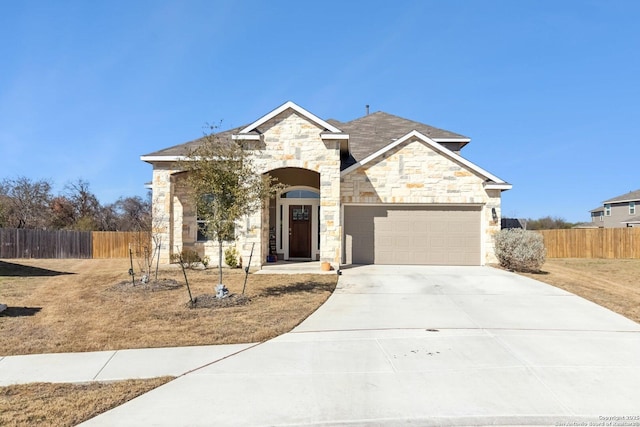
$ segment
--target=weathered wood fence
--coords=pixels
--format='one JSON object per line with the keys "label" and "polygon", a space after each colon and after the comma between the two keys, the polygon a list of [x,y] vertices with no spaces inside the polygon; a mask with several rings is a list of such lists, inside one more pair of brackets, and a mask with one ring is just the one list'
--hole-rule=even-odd
{"label": "weathered wood fence", "polygon": [[539,231],[543,236],[548,258],[602,258],[609,259],[640,258],[640,227],[638,228],[610,228],[588,229],[571,229],[543,230]]}
{"label": "weathered wood fence", "polygon": [[0,229],[0,258],[55,258],[59,259],[70,258],[86,259],[91,258],[123,258],[128,257],[130,248],[134,251],[134,255],[144,254],[144,247],[149,247],[150,241],[148,234],[136,232],[102,232],[58,230],[12,229]]}

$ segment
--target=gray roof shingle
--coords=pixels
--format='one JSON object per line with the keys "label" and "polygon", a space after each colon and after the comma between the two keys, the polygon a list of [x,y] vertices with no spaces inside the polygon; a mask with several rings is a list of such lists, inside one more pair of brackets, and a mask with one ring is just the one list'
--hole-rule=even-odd
{"label": "gray roof shingle", "polygon": [[470,139],[465,136],[393,115],[383,112],[375,112],[370,114],[346,123],[340,123],[335,120],[332,124],[342,130],[349,135],[349,140],[350,150],[354,158],[359,161],[412,131],[415,130],[432,139],[446,138],[457,139]]}
{"label": "gray roof shingle", "polygon": [[[342,169],[356,162],[361,160],[414,130],[419,132],[432,139],[439,139],[444,138],[461,140],[470,138],[465,136],[393,115],[383,112],[375,112],[349,122],[341,122],[333,119],[325,120],[349,135],[349,143],[351,158],[343,160]],[[170,147],[144,155],[149,157],[172,156],[183,156],[188,149],[198,145],[202,138]],[[245,125],[216,134],[222,140],[230,140],[232,135],[238,133]],[[459,146],[464,146],[467,142],[461,142]]]}
{"label": "gray roof shingle", "polygon": [[634,217],[630,217],[623,221],[620,222],[624,223],[640,223],[640,216],[632,216]]}
{"label": "gray roof shingle", "polygon": [[640,201],[640,189],[638,190],[632,191],[605,201],[602,203],[612,203],[626,201]]}

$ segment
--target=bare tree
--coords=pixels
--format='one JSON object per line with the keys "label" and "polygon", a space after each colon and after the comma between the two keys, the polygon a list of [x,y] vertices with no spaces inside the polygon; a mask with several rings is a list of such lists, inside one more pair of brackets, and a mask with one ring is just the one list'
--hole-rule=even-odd
{"label": "bare tree", "polygon": [[90,190],[88,181],[78,179],[65,185],[66,197],[73,206],[75,219],[73,228],[80,230],[95,230],[98,228],[101,206],[96,196]]}
{"label": "bare tree", "polygon": [[118,222],[118,231],[150,231],[151,227],[151,201],[148,199],[146,200],[139,196],[134,196],[130,197],[122,197],[117,200],[114,206],[119,219]]}
{"label": "bare tree", "polygon": [[71,229],[74,227],[76,220],[75,210],[72,202],[66,196],[57,196],[52,199],[50,203],[51,215],[50,220],[50,224],[53,228],[60,229]]}
{"label": "bare tree", "polygon": [[5,226],[17,228],[46,228],[49,224],[49,205],[52,198],[50,181],[44,180],[33,181],[26,177],[19,177],[14,179],[5,179],[2,183],[2,215],[4,219]]}

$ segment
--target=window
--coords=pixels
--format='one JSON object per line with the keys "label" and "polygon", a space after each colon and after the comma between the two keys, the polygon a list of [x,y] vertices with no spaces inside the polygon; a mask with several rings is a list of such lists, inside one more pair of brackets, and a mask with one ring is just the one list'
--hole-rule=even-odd
{"label": "window", "polygon": [[611,205],[609,204],[605,204],[604,207],[604,215],[607,216],[611,216]]}
{"label": "window", "polygon": [[[207,236],[206,231],[207,221],[199,218],[197,220],[197,242],[204,242],[212,240],[216,240]],[[226,230],[225,236],[223,240],[228,242],[234,240],[235,232],[235,224],[232,222],[230,222]]]}
{"label": "window", "polygon": [[602,212],[601,211],[599,217],[601,222],[604,221],[604,213]]}
{"label": "window", "polygon": [[[197,214],[196,218],[197,228],[197,233],[196,242],[205,242],[216,239],[207,235],[207,221],[206,216],[207,209],[211,210],[214,209],[215,204],[213,203],[214,195],[205,195],[201,203],[197,208]],[[233,241],[235,237],[235,223],[230,220],[225,228],[223,240],[226,241]]]}
{"label": "window", "polygon": [[630,203],[629,201],[629,215],[635,215],[635,201],[631,201]]}
{"label": "window", "polygon": [[286,198],[290,199],[294,198],[296,199],[301,198],[316,199],[320,198],[320,196],[317,192],[306,190],[292,190],[281,194],[280,198]]}
{"label": "window", "polygon": [[211,240],[206,236],[206,221],[199,218],[197,220],[197,241],[200,242]]}

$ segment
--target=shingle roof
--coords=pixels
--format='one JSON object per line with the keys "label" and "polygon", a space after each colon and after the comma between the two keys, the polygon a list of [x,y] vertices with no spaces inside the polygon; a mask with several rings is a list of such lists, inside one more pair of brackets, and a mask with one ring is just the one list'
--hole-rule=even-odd
{"label": "shingle roof", "polygon": [[625,223],[640,223],[640,216],[636,216],[628,218],[625,220],[620,222]]}
{"label": "shingle roof", "polygon": [[333,120],[330,122],[335,126],[339,128],[349,135],[349,144],[351,152],[356,161],[359,161],[412,131],[415,130],[432,139],[448,138],[453,139],[470,139],[465,136],[393,115],[383,112],[376,112],[354,120],[349,122],[343,123]]}
{"label": "shingle roof", "polygon": [[[342,169],[363,159],[369,155],[381,149],[396,140],[415,130],[432,139],[445,139],[468,140],[469,138],[465,136],[393,115],[383,112],[376,112],[349,122],[341,122],[331,119],[325,121],[338,128],[349,135],[349,143],[351,158],[347,160],[343,160]],[[202,139],[201,138],[189,142],[177,145],[144,155],[143,157],[183,156],[189,148],[197,146]],[[230,140],[232,135],[237,133],[247,125],[245,125],[216,134],[222,140]],[[460,141],[462,147],[469,141]]]}
{"label": "shingle roof", "polygon": [[640,189],[639,189],[613,198],[605,201],[602,203],[611,203],[627,201],[640,201]]}
{"label": "shingle roof", "polygon": [[604,207],[601,206],[601,207],[596,208],[589,211],[589,212],[594,213],[600,212],[604,212]]}
{"label": "shingle roof", "polygon": [[598,223],[590,222],[585,222],[581,223],[577,223],[570,228],[575,229],[592,229],[603,228],[603,226]]}
{"label": "shingle roof", "polygon": [[[145,155],[142,157],[157,157],[166,156],[170,157],[177,156],[185,156],[189,149],[197,147],[203,140],[203,138],[198,138],[198,139],[170,147],[154,152]],[[232,135],[237,133],[246,126],[240,126],[240,127],[217,133],[216,136],[222,141],[229,141],[232,139]]]}

